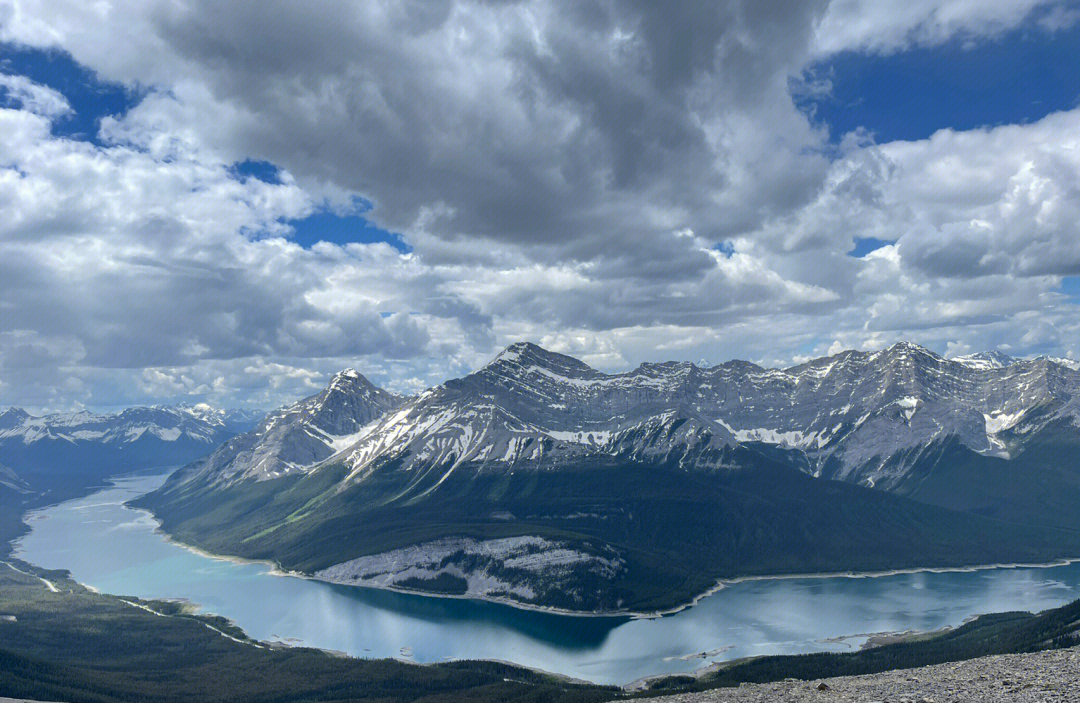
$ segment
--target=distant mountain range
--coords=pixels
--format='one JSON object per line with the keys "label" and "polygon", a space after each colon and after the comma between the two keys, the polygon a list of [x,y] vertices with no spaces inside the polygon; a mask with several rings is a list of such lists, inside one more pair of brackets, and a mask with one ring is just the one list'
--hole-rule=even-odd
{"label": "distant mountain range", "polygon": [[238,410],[217,410],[204,405],[163,407],[134,407],[116,413],[100,414],[86,412],[64,413],[34,416],[19,408],[10,408],[0,414],[0,488],[15,485],[32,492],[61,490],[67,482],[91,485],[105,476],[139,468],[182,465],[209,453],[228,438],[253,428],[262,414]]}
{"label": "distant mountain range", "polygon": [[513,344],[476,372],[405,399],[377,388],[352,369],[337,375],[324,392],[268,416],[259,426],[175,474],[160,491],[141,499],[176,537],[213,550],[265,559],[333,581],[486,597],[575,610],[643,610],[675,606],[711,586],[718,578],[760,574],[942,566],[1080,556],[1080,454],[1080,370],[1068,359],[1019,360],[992,352],[950,360],[904,342],[879,352],[845,352],[780,371],[738,360],[707,368],[680,362],[645,364],[628,373],[607,375],[575,359],[528,344]]}

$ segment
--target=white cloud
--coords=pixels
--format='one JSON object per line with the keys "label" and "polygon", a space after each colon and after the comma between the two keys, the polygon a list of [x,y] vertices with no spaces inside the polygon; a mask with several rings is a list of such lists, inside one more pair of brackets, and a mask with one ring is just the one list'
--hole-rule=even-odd
{"label": "white cloud", "polygon": [[958,37],[970,41],[993,38],[1018,27],[1033,17],[1045,30],[1054,31],[1071,26],[1077,19],[1075,8],[1070,9],[1068,0],[833,0],[816,29],[814,47],[819,56],[847,50],[889,53],[915,46],[936,46]]}
{"label": "white cloud", "polygon": [[24,76],[0,73],[0,98],[6,98],[8,103],[15,103],[24,110],[41,116],[53,118],[70,114],[72,110],[66,98],[58,92],[50,88],[33,82]]}
{"label": "white cloud", "polygon": [[[922,141],[853,146],[834,164],[816,200],[786,218],[776,220],[736,244],[757,255],[768,267],[809,283],[826,281],[848,303],[827,315],[806,321],[834,333],[842,330],[841,344],[865,349],[881,340],[918,339],[941,350],[994,348],[1006,341],[1016,345],[1017,353],[1067,350],[1077,329],[1078,305],[1059,291],[1064,276],[1080,275],[1080,248],[1077,243],[1080,202],[1080,110],[1053,114],[1035,123],[959,132],[943,130]],[[872,237],[893,242],[858,260],[846,255],[857,237]]]}
{"label": "white cloud", "polygon": [[[1067,350],[1078,329],[1075,305],[1057,292],[1062,276],[1080,273],[1075,225],[1080,219],[1079,113],[1060,113],[1033,124],[937,134],[923,141],[876,145],[855,133],[834,154],[820,131],[793,105],[790,80],[820,56],[842,50],[888,52],[949,39],[991,37],[1032,20],[1054,30],[1072,21],[1059,2],[780,3],[730,2],[684,6],[562,3],[362,3],[336,15],[316,7],[160,2],[87,3],[28,0],[0,9],[0,39],[63,49],[104,78],[142,89],[137,107],[101,121],[100,145],[55,137],[50,127],[71,110],[62,95],[19,76],[0,76],[10,104],[0,112],[0,402],[54,407],[179,399],[270,406],[313,391],[335,370],[351,365],[401,391],[475,369],[500,345],[528,338],[610,370],[665,356],[718,362],[734,356],[775,365],[845,347],[876,348],[905,337],[951,351],[1014,343],[1018,351]],[[373,220],[402,234],[414,250],[406,255],[385,244],[297,246],[285,221],[361,197],[374,202]],[[283,168],[278,185],[234,177],[228,166],[242,159],[266,159]],[[846,255],[859,236],[897,242],[859,260]]]}

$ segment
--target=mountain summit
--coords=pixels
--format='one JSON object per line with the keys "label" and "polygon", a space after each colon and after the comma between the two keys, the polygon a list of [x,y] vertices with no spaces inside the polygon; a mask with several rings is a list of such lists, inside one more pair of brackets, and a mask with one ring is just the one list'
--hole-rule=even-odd
{"label": "mountain summit", "polygon": [[1016,362],[1016,359],[1002,352],[995,350],[982,352],[956,357],[952,360],[963,364],[972,368],[983,369],[994,369],[1006,367]]}
{"label": "mountain summit", "polygon": [[204,461],[188,470],[215,483],[249,479],[266,480],[308,470],[321,461],[354,444],[363,436],[365,428],[402,403],[402,398],[375,386],[365,377],[353,369],[346,369],[333,377],[325,389],[292,405],[269,414],[251,431],[237,436],[220,447]]}

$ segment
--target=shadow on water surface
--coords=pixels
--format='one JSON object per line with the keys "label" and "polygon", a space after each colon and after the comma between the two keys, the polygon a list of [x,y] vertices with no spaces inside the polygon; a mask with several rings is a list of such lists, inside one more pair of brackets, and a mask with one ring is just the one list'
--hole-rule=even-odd
{"label": "shadow on water surface", "polygon": [[713,661],[764,655],[849,650],[859,646],[868,633],[934,629],[957,625],[976,613],[1043,609],[1060,605],[1080,595],[1080,563],[1062,567],[1002,569],[974,572],[898,574],[879,578],[799,578],[737,582],[678,614],[644,621],[626,617],[575,617],[471,599],[435,597],[271,575],[270,566],[208,557],[165,540],[149,516],[122,504],[161,484],[165,475],[143,475],[115,479],[113,487],[41,511],[15,549],[20,557],[46,568],[68,568],[76,579],[107,591],[149,598],[181,598],[200,605],[206,611],[232,619],[256,639],[279,640],[346,652],[361,657],[397,657],[425,663],[453,659],[499,659],[602,683],[625,683],[647,675],[687,672]]}
{"label": "shadow on water surface", "polygon": [[628,617],[577,617],[520,608],[476,599],[423,596],[375,588],[332,584],[324,584],[336,594],[382,611],[432,624],[445,625],[457,623],[467,623],[471,625],[490,625],[512,630],[530,639],[567,649],[588,650],[601,646],[613,630],[632,619]]}

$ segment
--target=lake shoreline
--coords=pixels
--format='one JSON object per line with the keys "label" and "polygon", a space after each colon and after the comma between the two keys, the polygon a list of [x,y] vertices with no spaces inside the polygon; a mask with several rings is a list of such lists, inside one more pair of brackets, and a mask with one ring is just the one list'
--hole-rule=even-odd
{"label": "lake shoreline", "polygon": [[353,588],[370,589],[431,598],[466,600],[504,605],[521,610],[562,616],[593,618],[656,619],[676,614],[693,607],[702,600],[734,584],[757,581],[846,578],[851,579],[879,578],[924,573],[970,573],[989,570],[1054,568],[1080,563],[1080,557],[1064,558],[1047,562],[1024,563],[1018,562],[965,565],[952,567],[920,567],[875,571],[813,572],[746,576],[720,579],[716,584],[685,603],[668,609],[649,611],[621,610],[617,611],[587,612],[523,603],[510,598],[434,593],[386,585],[362,584],[331,580],[284,568],[275,561],[214,553],[176,539],[165,530],[160,520],[149,510],[124,503],[125,507],[147,514],[156,524],[154,532],[170,543],[204,557],[239,564],[256,564],[268,567],[270,575],[297,578]]}
{"label": "lake shoreline", "polygon": [[267,566],[271,575],[292,577],[353,588],[364,588],[432,598],[467,600],[503,605],[522,610],[562,616],[594,618],[655,619],[677,614],[695,606],[702,600],[734,584],[756,581],[847,578],[852,579],[877,578],[920,573],[968,573],[986,570],[1009,569],[1039,569],[1066,566],[1080,562],[1080,556],[1033,563],[1013,562],[963,565],[948,567],[915,567],[887,570],[859,571],[807,572],[739,576],[719,579],[714,585],[693,597],[685,603],[669,608],[650,611],[619,610],[609,611],[582,611],[524,603],[511,598],[456,594],[443,594],[398,587],[391,585],[362,584],[331,580],[284,568],[277,561],[214,553],[197,546],[180,541],[166,531],[161,520],[148,509],[130,505],[130,500],[124,502],[125,507],[147,514],[156,524],[154,531],[166,541],[204,557],[240,564],[255,564]]}
{"label": "lake shoreline", "polygon": [[[424,667],[434,667],[447,661],[420,662],[404,656],[390,657],[365,657],[338,650],[301,643],[293,643],[283,639],[258,640],[247,635],[247,631],[232,619],[217,615],[242,632],[246,639],[237,638],[203,621],[199,621],[204,626],[237,643],[258,648],[287,649],[296,647],[320,651],[332,656],[375,661],[385,659],[401,663]],[[203,557],[238,564],[250,564],[269,567],[267,574],[277,576],[290,576],[323,583],[329,583],[300,573],[281,569],[272,562],[225,555],[218,555],[174,539],[162,529],[160,521],[148,510],[131,506],[125,500],[121,505],[128,509],[146,514],[158,524],[152,531],[166,542]],[[479,660],[504,664],[526,670],[570,684],[594,686],[602,685],[579,677],[505,659],[492,658]],[[103,593],[98,587],[77,581],[69,571],[67,578],[93,594],[117,599],[133,607],[143,609],[161,617],[175,617],[154,610],[145,605],[128,600],[120,594]],[[203,605],[185,598],[151,598],[152,601],[185,603],[190,614],[199,615],[203,609]],[[151,470],[142,470],[106,479],[106,483],[86,495],[69,500],[77,500],[91,496],[95,493],[117,487],[112,478],[144,475]],[[43,577],[20,569],[5,559],[0,559],[0,563],[28,577],[39,579],[44,587],[56,593],[55,585]],[[56,505],[47,505],[28,510],[19,517],[28,528],[32,514],[56,507]],[[18,535],[7,544],[14,549],[25,535]],[[414,595],[426,595],[421,593],[410,592]],[[33,564],[33,568],[44,568]]]}

